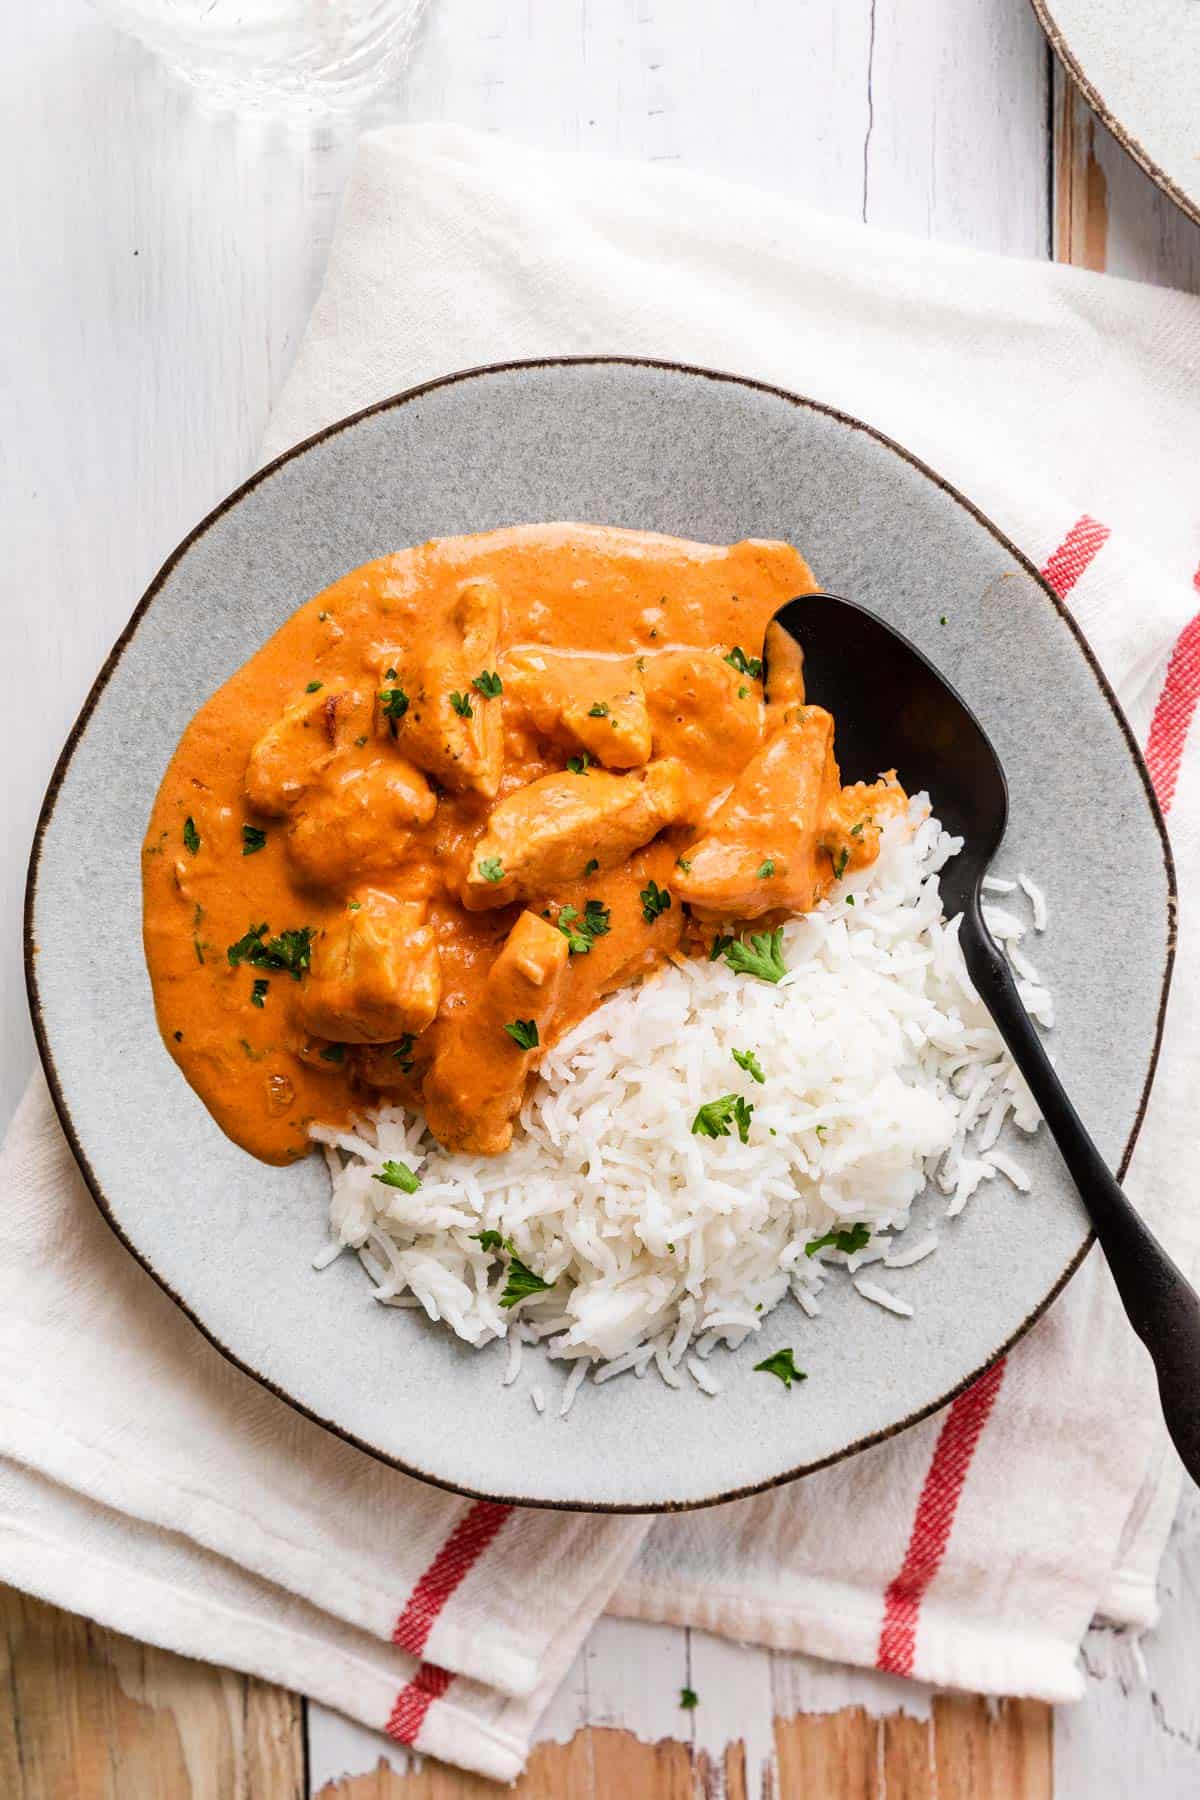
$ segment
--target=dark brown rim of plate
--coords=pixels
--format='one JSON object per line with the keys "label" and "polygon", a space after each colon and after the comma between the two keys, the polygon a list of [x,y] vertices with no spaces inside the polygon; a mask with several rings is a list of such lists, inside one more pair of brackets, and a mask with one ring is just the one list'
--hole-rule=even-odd
{"label": "dark brown rim of plate", "polygon": [[1140,143],[1115,116],[1084,72],[1051,10],[1049,0],[1029,0],[1053,51],[1069,77],[1106,128],[1149,178],[1192,220],[1200,225],[1200,202],[1186,194],[1176,181],[1159,166]]}
{"label": "dark brown rim of plate", "polygon": [[59,1120],[84,1179],[103,1217],[128,1251],[225,1359],[300,1413],[381,1462],[409,1476],[470,1499],[538,1509],[614,1514],[682,1512],[729,1502],[788,1483],[888,1439],[945,1407],[999,1361],[1045,1312],[1081,1264],[1095,1238],[1092,1231],[1039,1303],[996,1349],[952,1387],[907,1416],[823,1458],[791,1468],[766,1480],[696,1500],[636,1506],[575,1500],[546,1501],[494,1494],[452,1483],[390,1455],[313,1411],[236,1355],[211,1332],[123,1232],[78,1137],[48,1042],[37,985],[33,914],[42,841],[78,740],[136,628],[177,563],[208,528],[284,465],[364,419],[461,382],[503,374],[553,368],[634,367],[690,376],[757,392],[829,418],[874,440],[919,472],[974,519],[1037,585],[1071,632],[1117,722],[1139,774],[1160,839],[1168,891],[1167,939],[1153,1047],[1137,1112],[1116,1173],[1123,1178],[1142,1125],[1158,1061],[1175,954],[1178,897],[1173,857],[1163,818],[1144,760],[1115,694],[1072,615],[1027,558],[972,502],[913,454],[882,433],[838,409],[754,379],[665,360],[614,354],[514,360],[451,373],[370,405],[324,428],[261,468],[198,523],[170,555],[142,597],[97,676],[56,763],[38,819],[28,867],[24,921],[25,976],[36,1042]]}

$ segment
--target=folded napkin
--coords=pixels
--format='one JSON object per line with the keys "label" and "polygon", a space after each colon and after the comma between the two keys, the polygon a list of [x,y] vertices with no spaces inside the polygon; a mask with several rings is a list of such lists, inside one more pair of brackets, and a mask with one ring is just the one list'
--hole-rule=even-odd
{"label": "folded napkin", "polygon": [[[1095,1255],[1019,1347],[938,1417],[807,1481],[709,1512],[646,1521],[534,1512],[460,1500],[387,1469],[311,1424],[223,1361],[111,1236],[82,1186],[38,1077],[10,1131],[0,1169],[0,1577],[146,1640],[279,1680],[438,1756],[505,1778],[519,1771],[538,1714],[595,1616],[606,1607],[990,1692],[1069,1698],[1081,1692],[1076,1646],[1094,1613],[1140,1628],[1154,1620],[1154,1573],[1176,1499],[1176,1466],[1159,1422],[1152,1377]],[[401,128],[362,141],[320,301],[269,433],[272,454],[356,407],[453,369],[508,358],[598,351],[666,357],[754,375],[842,407],[894,435],[962,488],[1035,559],[1072,607],[1124,703],[1171,821],[1186,907],[1162,1063],[1127,1185],[1177,1255],[1192,1263],[1200,1227],[1191,1181],[1200,1013],[1200,933],[1188,925],[1190,895],[1200,892],[1200,752],[1185,745],[1200,686],[1200,622],[1193,620],[1200,526],[1187,485],[1200,461],[1200,302],[1070,270],[930,247],[801,212],[777,199],[665,169],[529,152],[452,128]]]}

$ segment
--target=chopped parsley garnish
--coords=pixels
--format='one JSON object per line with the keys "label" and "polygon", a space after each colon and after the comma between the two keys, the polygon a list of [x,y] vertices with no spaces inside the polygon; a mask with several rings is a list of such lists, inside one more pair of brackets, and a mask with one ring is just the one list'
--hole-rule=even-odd
{"label": "chopped parsley garnish", "polygon": [[267,835],[265,831],[252,825],[245,824],[242,828],[242,856],[253,854],[262,849],[267,841]]}
{"label": "chopped parsley garnish", "polygon": [[943,626],[947,625],[949,615],[943,614],[940,616],[939,623]]}
{"label": "chopped parsley garnish", "polygon": [[740,646],[736,646],[722,659],[740,673],[746,675],[752,680],[757,680],[762,674],[762,661],[758,658],[747,657],[745,653]]}
{"label": "chopped parsley garnish", "polygon": [[451,706],[456,714],[463,718],[469,719],[474,716],[473,710],[469,696],[458,691],[453,691],[449,697]]}
{"label": "chopped parsley garnish", "polygon": [[775,863],[773,859],[767,858],[759,867],[756,872],[757,879],[769,879],[773,877],[775,873]]}
{"label": "chopped parsley garnish", "polygon": [[[384,716],[388,719],[393,733],[399,720],[405,715],[409,706],[408,695],[398,686],[380,691],[379,697],[383,705]],[[389,675],[394,679],[394,671],[390,671]]]}
{"label": "chopped parsley garnish", "polygon": [[737,692],[737,696],[740,700],[745,698],[750,694],[750,689],[743,685],[738,687]]}
{"label": "chopped parsley garnish", "polygon": [[472,687],[486,698],[496,698],[502,693],[503,685],[502,680],[497,673],[485,670],[472,681]]}
{"label": "chopped parsley garnish", "polygon": [[517,1255],[511,1239],[502,1237],[498,1230],[487,1228],[477,1234],[471,1234],[485,1252],[505,1252],[509,1259],[507,1279],[500,1298],[501,1308],[511,1309],[523,1299],[539,1292],[550,1291],[554,1284],[544,1280],[531,1270]]}
{"label": "chopped parsley garnish", "polygon": [[478,872],[483,879],[490,883],[498,883],[504,879],[504,872],[501,860],[496,857],[488,857],[480,860],[477,866]]}
{"label": "chopped parsley garnish", "polygon": [[824,1247],[831,1247],[848,1255],[853,1254],[867,1247],[871,1234],[870,1228],[863,1223],[857,1223],[850,1227],[835,1229],[807,1243],[805,1247],[806,1256],[812,1257]]}
{"label": "chopped parsley garnish", "polygon": [[583,874],[586,877],[599,870],[599,861],[595,858],[590,858],[584,867]]}
{"label": "chopped parsley garnish", "polygon": [[670,909],[672,902],[669,890],[659,888],[652,878],[646,887],[641,891],[639,896],[642,906],[644,921],[650,925],[664,912]]}
{"label": "chopped parsley garnish", "polygon": [[751,1050],[740,1051],[735,1048],[732,1052],[733,1059],[737,1065],[750,1074],[755,1081],[761,1084],[765,1084],[765,1075],[755,1053]]}
{"label": "chopped parsley garnish", "polygon": [[374,1175],[373,1179],[383,1184],[410,1194],[415,1193],[421,1185],[419,1177],[403,1162],[389,1160],[384,1162],[381,1172]]}
{"label": "chopped parsley garnish", "polygon": [[393,667],[389,667],[385,672],[385,680],[393,681],[397,679],[397,670]]}
{"label": "chopped parsley garnish", "polygon": [[202,967],[205,963],[205,946],[198,936],[193,936],[193,946],[198,962]]}
{"label": "chopped parsley garnish", "polygon": [[173,1033],[174,1041],[182,1043],[184,1034],[183,1034],[182,1030],[177,1030]]}
{"label": "chopped parsley garnish", "polygon": [[312,680],[306,686],[305,692],[311,694],[321,690],[324,684],[319,680]]}
{"label": "chopped parsley garnish", "polygon": [[855,905],[855,897],[853,893],[846,895],[846,904],[851,906]]}
{"label": "chopped parsley garnish", "polygon": [[193,856],[199,851],[201,839],[193,818],[189,815],[185,821],[183,829],[183,841],[185,849]]}
{"label": "chopped parsley garnish", "polygon": [[795,1367],[792,1348],[787,1346],[753,1367],[756,1372],[766,1372],[776,1376],[789,1391],[793,1382],[807,1379],[806,1373]]}
{"label": "chopped parsley garnish", "polygon": [[696,1692],[687,1686],[680,1690],[680,1707],[687,1710],[693,1710],[698,1704],[698,1696]]}
{"label": "chopped parsley garnish", "polygon": [[835,861],[833,870],[835,879],[841,879],[845,872],[849,858],[849,852],[847,848],[843,847]]}
{"label": "chopped parsley garnish", "polygon": [[341,1043],[334,1043],[328,1045],[319,1052],[320,1059],[339,1066],[345,1063],[345,1045]]}
{"label": "chopped parsley garnish", "polygon": [[718,934],[714,938],[709,954],[709,961],[716,961],[735,943],[734,936]]}
{"label": "chopped parsley garnish", "polygon": [[685,873],[690,872],[692,865],[690,859],[682,857],[677,858],[676,866]]}
{"label": "chopped parsley garnish", "polygon": [[566,767],[569,772],[579,775],[585,775],[592,760],[591,756],[586,750],[582,750],[579,754],[571,757],[567,760]]}
{"label": "chopped parsley garnish", "polygon": [[241,939],[227,948],[227,959],[234,968],[244,962],[256,967],[287,973],[297,980],[310,967],[312,942],[315,936],[315,928],[307,927],[286,931],[264,942],[269,927],[266,923],[256,926],[252,925]]}
{"label": "chopped parsley garnish", "polygon": [[595,939],[608,933],[610,929],[610,910],[598,900],[592,899],[586,901],[582,916],[574,906],[568,905],[562,907],[555,922],[558,930],[567,938],[570,952],[574,954],[588,953]]}
{"label": "chopped parsley garnish", "polygon": [[850,836],[860,837],[864,828],[864,821],[860,821],[851,828]]}
{"label": "chopped parsley garnish", "polygon": [[362,904],[359,900],[352,900],[347,903],[348,910],[353,911],[361,910]]}
{"label": "chopped parsley garnish", "polygon": [[269,989],[270,981],[264,978],[258,978],[253,981],[251,996],[251,1004],[261,1009],[263,1008],[266,995]]}
{"label": "chopped parsley garnish", "polygon": [[414,1033],[401,1036],[392,1052],[392,1057],[400,1063],[401,1071],[406,1074],[412,1071],[413,1065],[412,1054],[414,1042]]}
{"label": "chopped parsley garnish", "polygon": [[525,1020],[517,1019],[504,1024],[503,1029],[523,1052],[539,1047],[539,1035],[536,1020],[531,1019]]}
{"label": "chopped parsley garnish", "polygon": [[509,1248],[509,1260],[508,1277],[500,1298],[500,1306],[504,1309],[512,1309],[525,1298],[537,1293],[550,1291],[554,1284],[543,1279],[525,1265]]}
{"label": "chopped parsley garnish", "polygon": [[693,1135],[702,1135],[714,1139],[722,1138],[731,1135],[731,1124],[735,1126],[741,1142],[747,1144],[754,1107],[739,1096],[730,1094],[700,1106],[690,1129]]}
{"label": "chopped parsley garnish", "polygon": [[[730,967],[737,973],[752,975],[772,983],[778,983],[787,972],[782,953],[782,925],[770,932],[752,935],[748,944],[743,940],[724,940],[723,950]],[[720,940],[714,940],[714,954],[720,954],[715,947]]]}
{"label": "chopped parsley garnish", "polygon": [[609,715],[610,710],[609,706],[606,702],[600,701],[595,703],[589,708],[587,716],[593,718],[603,718]]}

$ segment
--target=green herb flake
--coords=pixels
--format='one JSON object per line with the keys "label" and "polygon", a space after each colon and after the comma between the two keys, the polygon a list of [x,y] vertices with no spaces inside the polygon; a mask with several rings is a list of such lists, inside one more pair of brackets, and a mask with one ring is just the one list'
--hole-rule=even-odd
{"label": "green herb flake", "polygon": [[585,878],[599,870],[599,861],[595,858],[590,858],[584,867],[583,874]]}
{"label": "green herb flake", "polygon": [[503,1029],[522,1051],[527,1052],[539,1047],[539,1034],[536,1020],[516,1019],[503,1025]]}
{"label": "green herb flake", "polygon": [[524,1299],[537,1293],[550,1291],[554,1284],[543,1279],[534,1272],[506,1245],[509,1256],[508,1277],[500,1298],[500,1306],[504,1309],[512,1309]]}
{"label": "green herb flake", "polygon": [[365,734],[355,739],[355,745],[360,748],[366,746],[368,742],[368,738]]}
{"label": "green herb flake", "polygon": [[852,893],[846,895],[846,904],[850,906],[855,906],[855,897]]}
{"label": "green herb flake", "polygon": [[807,1243],[805,1247],[806,1256],[813,1257],[823,1248],[831,1247],[849,1256],[865,1248],[870,1240],[871,1230],[866,1224],[857,1223],[850,1227],[835,1229]]}
{"label": "green herb flake", "polygon": [[600,701],[593,704],[588,711],[588,717],[600,719],[608,716],[610,711],[609,705],[606,702]]}
{"label": "green herb flake", "polygon": [[726,940],[723,947],[726,960],[735,973],[752,975],[771,983],[778,983],[787,972],[782,953],[783,929],[781,925],[770,932],[752,935],[748,944],[743,940]]}
{"label": "green herb flake", "polygon": [[254,854],[265,847],[267,840],[266,831],[246,823],[242,828],[242,852],[243,856]]}
{"label": "green herb flake", "polygon": [[692,865],[691,860],[680,856],[676,862],[676,866],[685,873],[690,872]]}
{"label": "green herb flake", "polygon": [[[379,696],[382,703],[384,715],[388,720],[394,734],[398,721],[403,718],[409,707],[409,699],[404,690],[399,686],[381,690]],[[394,679],[394,670],[390,674]]]}
{"label": "green herb flake", "polygon": [[259,978],[254,980],[251,993],[251,1004],[260,1009],[264,1006],[265,999],[270,986],[269,980],[265,978]]}
{"label": "green herb flake", "polygon": [[298,981],[310,967],[312,943],[316,934],[314,928],[308,926],[283,932],[277,937],[264,941],[269,926],[265,923],[257,926],[252,925],[240,940],[228,947],[227,956],[230,966],[235,967],[244,962],[255,966],[289,974]]}
{"label": "green herb flake", "polygon": [[202,966],[205,964],[205,947],[198,936],[193,936],[193,946],[198,963]]}
{"label": "green herb flake", "polygon": [[700,1106],[691,1127],[692,1134],[716,1139],[731,1136],[731,1125],[736,1128],[741,1143],[747,1143],[754,1107],[739,1096],[729,1094]]}
{"label": "green herb flake", "polygon": [[841,879],[845,873],[848,864],[849,852],[847,848],[843,847],[834,862],[833,872],[835,879]]}
{"label": "green herb flake", "polygon": [[742,684],[737,690],[737,697],[740,699],[744,699],[750,695],[750,689]]}
{"label": "green herb flake", "polygon": [[739,1051],[736,1047],[732,1052],[732,1057],[736,1064],[749,1074],[758,1083],[765,1084],[765,1076],[754,1050]]}
{"label": "green herb flake", "polygon": [[177,1030],[173,1033],[174,1041],[178,1043],[182,1043],[184,1036],[182,1030]]}
{"label": "green herb flake", "polygon": [[593,759],[586,750],[582,750],[579,754],[571,757],[567,760],[566,767],[569,772],[578,775],[586,775],[589,766]]}
{"label": "green herb flake", "polygon": [[451,707],[457,715],[465,719],[473,718],[474,714],[469,695],[454,690],[449,696]]}
{"label": "green herb flake", "polygon": [[421,1185],[420,1178],[403,1162],[388,1160],[383,1163],[381,1172],[371,1177],[376,1181],[409,1194],[415,1193]]}
{"label": "green herb flake", "polygon": [[352,900],[347,903],[348,910],[353,911],[361,910],[362,904],[359,900]]}
{"label": "green herb flake", "polygon": [[851,828],[850,835],[854,837],[861,837],[864,827],[864,821],[860,821]]}
{"label": "green herb flake", "polygon": [[740,645],[735,647],[722,659],[740,673],[746,675],[752,680],[760,679],[762,672],[762,661],[758,658],[747,657]]}
{"label": "green herb flake", "polygon": [[652,878],[639,895],[642,907],[644,921],[651,925],[661,914],[670,909],[672,900],[669,890],[659,888]]}
{"label": "green herb flake", "polygon": [[499,1231],[487,1228],[477,1234],[471,1234],[472,1238],[479,1242],[482,1248],[486,1252],[498,1251],[502,1249],[512,1250],[511,1240],[503,1239]]}
{"label": "green herb flake", "polygon": [[567,938],[570,952],[574,954],[584,954],[590,952],[593,940],[610,932],[610,910],[598,900],[589,898],[581,915],[573,905],[566,905],[561,908],[555,926]]}
{"label": "green herb flake", "polygon": [[201,843],[201,838],[193,818],[190,814],[185,821],[182,834],[184,846],[190,855],[195,856],[199,850]]}
{"label": "green herb flake", "polygon": [[414,1066],[412,1056],[414,1042],[414,1034],[409,1033],[401,1036],[392,1052],[392,1057],[399,1062],[402,1074],[409,1074]]}
{"label": "green herb flake", "polygon": [[732,935],[719,934],[714,937],[708,958],[710,962],[718,960],[736,942]]}
{"label": "green herb flake", "polygon": [[488,857],[480,860],[477,866],[479,875],[486,881],[490,883],[498,883],[504,879],[504,870],[501,860],[496,857]]}
{"label": "green herb flake", "polygon": [[503,683],[498,673],[485,670],[472,681],[472,687],[484,697],[489,699],[499,697],[503,689]]}
{"label": "green herb flake", "polygon": [[686,1710],[694,1710],[698,1704],[698,1694],[689,1687],[683,1687],[680,1691],[680,1698],[679,1703],[680,1707]]}
{"label": "green herb flake", "polygon": [[789,1391],[794,1382],[807,1379],[806,1373],[795,1366],[792,1349],[787,1346],[753,1367],[756,1372],[767,1372],[778,1378]]}
{"label": "green herb flake", "polygon": [[940,616],[939,623],[943,626],[947,625],[949,615],[943,614]]}
{"label": "green herb flake", "polygon": [[775,874],[776,865],[773,859],[768,858],[760,865],[756,872],[756,878],[764,880],[772,878]]}
{"label": "green herb flake", "polygon": [[306,685],[305,692],[311,694],[320,691],[324,684],[319,680],[312,680]]}

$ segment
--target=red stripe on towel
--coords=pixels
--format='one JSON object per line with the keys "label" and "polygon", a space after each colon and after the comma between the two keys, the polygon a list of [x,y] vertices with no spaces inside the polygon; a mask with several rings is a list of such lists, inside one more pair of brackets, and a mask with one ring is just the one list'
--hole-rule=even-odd
{"label": "red stripe on towel", "polygon": [[[1189,729],[1200,701],[1200,618],[1199,614],[1182,632],[1173,650],[1163,688],[1156,706],[1146,746],[1146,761],[1157,796],[1164,812],[1170,810]],[[1193,584],[1200,590],[1199,570]]]}
{"label": "red stripe on towel", "polygon": [[[978,1442],[999,1392],[1005,1367],[1003,1358],[953,1402],[944,1420],[920,1496],[902,1567],[886,1590],[876,1667],[905,1677],[913,1672],[917,1629],[922,1600],[943,1559],[966,1478]],[[1084,514],[1073,526],[1040,573],[1059,597],[1064,599],[1082,577],[1110,535],[1109,528]]]}
{"label": "red stripe on towel", "polygon": [[1110,535],[1110,528],[1084,514],[1075,524],[1041,571],[1043,577],[1060,599],[1064,599],[1086,571]]}
{"label": "red stripe on towel", "polygon": [[406,1745],[414,1745],[431,1704],[444,1695],[454,1679],[453,1673],[432,1664],[422,1664],[411,1681],[400,1690],[385,1728],[387,1735],[397,1742]]}
{"label": "red stripe on towel", "polygon": [[422,1656],[433,1627],[444,1606],[480,1556],[492,1542],[512,1511],[511,1507],[481,1500],[474,1504],[458,1523],[416,1585],[393,1630],[392,1641],[411,1655]]}
{"label": "red stripe on towel", "polygon": [[876,1666],[884,1671],[905,1676],[912,1674],[918,1617],[922,1598],[942,1560],[973,1454],[1002,1382],[1006,1362],[1000,1360],[954,1401],[947,1412],[921,1493],[906,1554],[900,1572],[887,1588]]}

